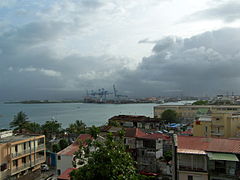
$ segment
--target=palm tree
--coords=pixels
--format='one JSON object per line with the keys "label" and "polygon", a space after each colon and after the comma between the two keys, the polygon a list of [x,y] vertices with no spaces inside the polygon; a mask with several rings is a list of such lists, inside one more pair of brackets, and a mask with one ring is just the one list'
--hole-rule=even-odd
{"label": "palm tree", "polygon": [[68,128],[67,127],[67,132],[73,134],[79,135],[80,134],[85,133],[86,128],[86,124],[79,120],[76,120],[75,123],[70,124]]}
{"label": "palm tree", "polygon": [[41,125],[35,122],[30,122],[26,124],[25,129],[29,131],[31,133],[37,134],[41,134]]}
{"label": "palm tree", "polygon": [[29,122],[28,120],[27,122],[28,117],[27,116],[24,112],[20,111],[17,115],[14,115],[14,118],[12,122],[10,122],[10,127],[13,128],[15,127],[14,131],[19,131],[17,132],[22,133],[23,130]]}
{"label": "palm tree", "polygon": [[98,135],[100,131],[101,130],[97,127],[93,125],[93,126],[88,129],[88,133],[95,139],[97,139]]}

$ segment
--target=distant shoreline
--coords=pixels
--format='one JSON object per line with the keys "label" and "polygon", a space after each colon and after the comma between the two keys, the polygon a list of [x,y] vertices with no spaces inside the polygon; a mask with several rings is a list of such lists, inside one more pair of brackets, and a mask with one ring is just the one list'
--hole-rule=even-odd
{"label": "distant shoreline", "polygon": [[9,102],[4,102],[4,104],[49,104],[66,103],[84,103],[88,104],[86,103],[95,104],[137,104],[156,103],[154,102],[133,102],[131,101],[127,102],[129,101],[117,102],[86,102],[79,100],[72,100],[66,101],[68,100],[60,101],[38,101],[33,100],[29,101],[25,101]]}

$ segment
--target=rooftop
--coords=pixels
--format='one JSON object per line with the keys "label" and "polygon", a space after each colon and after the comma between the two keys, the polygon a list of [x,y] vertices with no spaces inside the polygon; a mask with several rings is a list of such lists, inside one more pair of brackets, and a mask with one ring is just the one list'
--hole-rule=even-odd
{"label": "rooftop", "polygon": [[65,170],[61,175],[56,178],[59,180],[70,180],[70,176],[69,175],[72,171],[76,169],[77,168],[69,168]]}
{"label": "rooftop", "polygon": [[141,121],[144,122],[149,121],[147,122],[156,121],[156,119],[144,116],[128,115],[117,115],[119,116],[114,116],[109,119],[110,120],[115,120],[128,121],[137,122]]}
{"label": "rooftop", "polygon": [[240,154],[240,140],[238,139],[229,139],[221,138],[203,137],[185,136],[178,136],[178,149],[191,150],[198,150],[212,152],[220,152],[233,153]]}
{"label": "rooftop", "polygon": [[12,143],[20,141],[22,141],[32,138],[40,136],[38,135],[12,135],[14,136],[3,137],[5,138],[0,138],[0,144],[8,143]]}
{"label": "rooftop", "polygon": [[170,137],[164,134],[160,133],[155,133],[151,134],[146,134],[146,135],[139,138],[143,139],[147,139],[158,140],[156,139],[170,140]]}
{"label": "rooftop", "polygon": [[127,128],[125,129],[126,133],[125,131],[125,137],[142,137],[146,135],[147,134],[142,131],[140,130],[142,129],[136,128]]}
{"label": "rooftop", "polygon": [[76,140],[76,141],[64,149],[57,153],[59,155],[65,155],[70,156],[74,155],[74,153],[78,151],[80,143],[80,141],[84,144],[82,145],[86,145],[86,140],[91,139],[92,139],[92,136],[88,134],[81,134]]}

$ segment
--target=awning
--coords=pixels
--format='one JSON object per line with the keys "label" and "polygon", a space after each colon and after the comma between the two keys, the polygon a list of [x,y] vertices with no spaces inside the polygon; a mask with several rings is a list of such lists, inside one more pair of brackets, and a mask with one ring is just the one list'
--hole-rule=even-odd
{"label": "awning", "polygon": [[216,160],[231,161],[237,161],[237,162],[239,161],[236,155],[234,154],[221,153],[217,153],[209,152],[210,153],[207,153],[210,161],[211,160]]}

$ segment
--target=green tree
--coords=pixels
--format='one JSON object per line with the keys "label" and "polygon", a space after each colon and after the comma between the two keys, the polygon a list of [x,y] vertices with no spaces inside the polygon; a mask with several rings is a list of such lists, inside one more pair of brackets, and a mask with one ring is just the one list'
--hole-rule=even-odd
{"label": "green tree", "polygon": [[20,111],[17,115],[14,115],[14,118],[12,122],[10,122],[10,126],[11,128],[15,128],[14,131],[17,132],[22,133],[23,129],[27,126],[25,125],[30,121],[27,121],[28,117],[27,116],[24,112]]}
{"label": "green tree", "polygon": [[207,105],[208,103],[208,101],[200,100],[195,102],[191,105]]}
{"label": "green tree", "polygon": [[53,144],[52,147],[52,151],[56,153],[60,151],[61,150],[59,146],[59,144]]}
{"label": "green tree", "polygon": [[42,133],[41,132],[41,125],[35,122],[29,122],[25,125],[25,129],[31,133],[38,134]]}
{"label": "green tree", "polygon": [[[122,139],[116,141],[115,142],[110,134],[104,142],[100,142],[92,141],[91,146],[90,144],[86,147],[80,146],[80,150],[76,153],[77,157],[81,159],[83,154],[88,158],[87,163],[83,166],[78,169],[71,172],[70,175],[73,180],[83,179],[86,180],[97,180],[95,179],[102,180],[132,180],[143,179],[143,176],[137,175],[135,165],[134,167],[134,162],[130,154],[131,153],[126,152],[126,149]],[[89,148],[94,147],[96,151],[90,151]]]}
{"label": "green tree", "polygon": [[164,152],[163,156],[166,161],[168,162],[172,160],[172,151],[167,151],[165,152]]}
{"label": "green tree", "polygon": [[86,124],[79,120],[76,120],[75,123],[71,123],[67,129],[66,129],[68,133],[75,134],[77,135],[85,133],[86,129]]}
{"label": "green tree", "polygon": [[58,121],[54,120],[50,121],[46,121],[45,124],[42,125],[42,130],[46,137],[50,139],[54,137],[52,136],[55,136],[60,132],[61,128],[61,123],[58,123]]}
{"label": "green tree", "polygon": [[177,121],[177,115],[176,111],[169,109],[167,110],[166,110],[162,113],[161,118],[163,120],[167,123],[176,123]]}
{"label": "green tree", "polygon": [[88,129],[88,133],[95,139],[96,139],[100,131],[101,130],[97,127],[93,125],[93,126]]}
{"label": "green tree", "polygon": [[69,145],[67,141],[65,139],[61,139],[59,142],[60,151],[61,150],[65,148]]}

